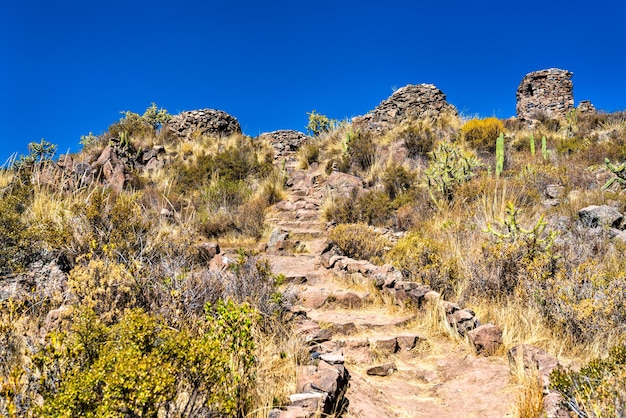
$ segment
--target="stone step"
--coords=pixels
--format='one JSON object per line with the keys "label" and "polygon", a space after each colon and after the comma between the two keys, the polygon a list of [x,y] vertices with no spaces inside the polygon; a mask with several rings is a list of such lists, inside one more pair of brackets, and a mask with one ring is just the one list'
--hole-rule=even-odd
{"label": "stone step", "polygon": [[299,254],[297,255],[271,255],[267,256],[274,274],[283,274],[286,278],[288,282],[303,283],[317,283],[327,271],[319,265],[319,260],[317,256],[306,254]]}
{"label": "stone step", "polygon": [[359,310],[337,309],[331,309],[327,310],[313,310],[307,314],[312,320],[327,324],[331,327],[336,334],[342,334],[349,335],[363,330],[382,329],[392,332],[397,327],[401,327],[413,320],[415,316],[407,314],[403,315],[391,314],[387,310],[379,309],[363,309]]}

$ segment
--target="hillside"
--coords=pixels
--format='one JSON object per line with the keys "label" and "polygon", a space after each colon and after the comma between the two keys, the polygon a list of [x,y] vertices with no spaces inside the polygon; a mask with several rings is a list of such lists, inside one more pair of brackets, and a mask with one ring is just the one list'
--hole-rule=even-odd
{"label": "hillside", "polygon": [[242,134],[238,119],[214,108],[171,114],[153,105],[142,114],[128,112],[101,136],[83,136],[81,153],[56,156],[53,143],[32,143],[29,153],[0,170],[0,414],[7,416],[98,416],[421,417],[512,417],[623,416],[626,396],[626,271],[622,254],[626,246],[626,165],[626,113],[598,113],[588,101],[574,107],[570,73],[552,68],[527,75],[518,89],[518,117],[505,120],[462,118],[437,87],[426,84],[404,86],[369,113],[350,121],[334,121],[312,110],[306,132],[278,131],[251,137]]}

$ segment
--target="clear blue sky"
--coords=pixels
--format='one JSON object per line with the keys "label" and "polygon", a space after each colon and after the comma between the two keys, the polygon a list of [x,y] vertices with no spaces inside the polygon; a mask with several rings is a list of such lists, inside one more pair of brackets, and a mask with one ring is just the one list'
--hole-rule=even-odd
{"label": "clear blue sky", "polygon": [[575,101],[590,99],[599,109],[610,111],[626,109],[626,3],[622,0],[594,1],[410,1],[233,1],[5,0],[0,3],[0,165],[14,151],[26,153],[26,144],[43,138],[59,145],[59,151],[79,151],[79,137],[90,132],[99,134],[120,117],[119,111],[130,110],[141,113],[153,102],[173,113],[200,108],[218,108],[236,116],[248,136],[278,129],[305,129],[308,111],[314,110],[339,120],[366,113],[398,88],[409,83],[434,83],[463,114],[508,117],[515,114],[515,91],[525,73],[555,66],[573,71]]}

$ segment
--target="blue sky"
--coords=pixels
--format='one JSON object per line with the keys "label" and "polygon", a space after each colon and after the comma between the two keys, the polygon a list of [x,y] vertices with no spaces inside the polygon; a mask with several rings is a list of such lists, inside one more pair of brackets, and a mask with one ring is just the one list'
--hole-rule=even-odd
{"label": "blue sky", "polygon": [[78,151],[81,134],[104,132],[126,109],[141,113],[153,102],[173,113],[200,108],[219,108],[238,118],[246,135],[281,129],[304,129],[311,109],[338,119],[364,114],[392,93],[393,89],[411,83],[433,83],[466,115],[509,117],[515,114],[515,91],[525,73],[555,66],[573,71],[575,101],[590,99],[599,110],[626,110],[626,3],[622,0],[594,1],[413,1],[207,1],[146,1],[4,0],[0,6],[0,166],[12,152],[26,153],[26,143],[43,139],[59,145],[59,151]]}

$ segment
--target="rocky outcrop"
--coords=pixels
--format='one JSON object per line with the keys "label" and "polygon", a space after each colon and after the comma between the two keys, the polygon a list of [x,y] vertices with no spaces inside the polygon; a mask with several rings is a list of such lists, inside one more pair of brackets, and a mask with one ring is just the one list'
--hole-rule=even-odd
{"label": "rocky outcrop", "polygon": [[397,90],[387,99],[382,101],[374,110],[363,116],[357,117],[353,119],[354,125],[361,129],[371,131],[378,133],[383,133],[405,120],[412,119],[417,119],[445,112],[457,114],[456,108],[452,105],[447,103],[445,94],[435,86],[431,84],[424,84],[412,85],[410,84]]}
{"label": "rocky outcrop", "polygon": [[241,128],[237,119],[224,111],[213,109],[202,109],[200,110],[186,111],[172,117],[167,123],[165,128],[179,138],[188,140],[192,139],[196,136],[206,135],[222,137],[231,135],[237,133],[241,133]]}
{"label": "rocky outcrop", "polygon": [[517,90],[516,98],[517,100],[516,110],[518,118],[524,120],[538,119],[539,115],[544,114],[551,118],[558,118],[565,117],[574,107],[573,88],[573,84],[571,80],[573,73],[562,69],[552,68],[529,73],[522,80]]}
{"label": "rocky outcrop", "polygon": [[283,157],[298,150],[309,138],[307,135],[299,131],[291,130],[280,130],[271,132],[264,133],[259,136],[259,139],[267,140],[273,148],[275,152],[275,158]]}

